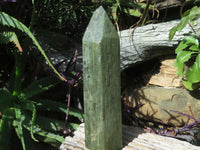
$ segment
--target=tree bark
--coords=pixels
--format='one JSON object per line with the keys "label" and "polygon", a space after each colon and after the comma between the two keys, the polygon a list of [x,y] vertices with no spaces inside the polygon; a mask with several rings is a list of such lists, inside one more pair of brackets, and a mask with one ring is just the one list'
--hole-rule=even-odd
{"label": "tree bark", "polygon": [[[169,36],[170,29],[176,25],[181,21],[179,20],[171,21],[162,23],[152,24],[146,25],[141,27],[137,27],[134,31],[134,29],[129,29],[121,31],[118,33],[120,37],[120,65],[121,71],[135,65],[135,64],[143,62],[154,58],[159,57],[166,55],[173,55],[175,49],[180,41],[184,39],[187,36],[193,35],[194,34],[193,30],[197,32],[197,34],[200,29],[200,26],[197,25],[200,23],[200,18],[199,18],[194,22],[193,27],[193,29],[191,28],[188,24],[180,33],[176,33],[176,34],[171,42],[170,43],[168,38]],[[65,59],[70,60],[74,53],[74,50],[78,47],[76,46],[70,50],[66,48],[68,50],[63,50],[61,51],[55,50],[47,52],[47,54],[50,59],[54,65],[60,62]],[[77,63],[77,68],[82,68],[82,62],[79,60]],[[66,67],[66,63],[62,63],[64,64],[61,66],[63,72],[64,71]]]}
{"label": "tree bark", "polygon": [[132,66],[137,63],[144,61],[149,60],[153,58],[165,55],[174,54],[174,51],[180,41],[181,41],[187,36],[194,35],[194,31],[198,33],[200,26],[198,26],[200,22],[200,18],[199,18],[194,22],[193,27],[187,25],[180,33],[176,33],[174,37],[170,43],[169,40],[169,35],[170,29],[176,25],[181,21],[179,20],[171,21],[163,23],[151,24],[133,29],[124,30],[119,32],[120,40],[120,57],[121,61],[120,65],[122,71],[123,70]]}

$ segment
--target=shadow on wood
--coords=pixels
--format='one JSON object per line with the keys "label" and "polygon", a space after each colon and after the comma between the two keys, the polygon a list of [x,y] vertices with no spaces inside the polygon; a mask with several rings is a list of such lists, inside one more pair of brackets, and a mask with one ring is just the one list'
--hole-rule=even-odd
{"label": "shadow on wood", "polygon": [[[140,128],[128,126],[123,126],[123,148],[120,150],[199,150],[200,148],[200,147],[196,146],[193,145],[187,142],[178,140],[173,138],[161,136],[150,133],[144,133],[144,131]],[[81,124],[80,126],[75,132],[73,137],[68,136],[65,138],[65,142],[60,146],[60,150],[88,150],[85,146],[85,141],[84,124]]]}

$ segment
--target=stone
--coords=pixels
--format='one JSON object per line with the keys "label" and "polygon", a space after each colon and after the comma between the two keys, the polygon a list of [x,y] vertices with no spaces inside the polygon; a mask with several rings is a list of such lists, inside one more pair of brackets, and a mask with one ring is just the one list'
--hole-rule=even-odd
{"label": "stone", "polygon": [[101,6],[94,12],[86,31],[85,31],[83,38],[83,73],[84,105],[84,111],[85,131],[86,147],[92,150],[114,150],[122,148],[122,129],[121,112],[120,89],[120,51],[119,38],[118,34],[113,25],[102,6]]}
{"label": "stone", "polygon": [[181,80],[182,82],[182,77],[178,77],[176,73],[177,71],[177,66],[176,68],[173,64],[175,60],[176,59],[170,58],[172,59],[165,59],[161,61],[161,65],[160,68],[159,73],[151,76],[149,82],[148,80],[148,84],[160,86],[165,87],[181,87],[182,85]]}
{"label": "stone", "polygon": [[[137,110],[135,114],[138,118],[141,118],[149,121],[162,123],[175,126],[182,126],[186,123],[188,118],[172,111],[176,111],[187,114],[192,116],[191,112],[190,111],[190,106],[195,118],[198,119],[199,116],[200,118],[200,104],[199,97],[195,98],[192,93],[186,90],[187,89],[175,88],[174,88],[152,87],[143,87],[139,89],[132,89],[127,91],[128,95],[129,105],[133,107],[139,104],[145,104]],[[190,120],[189,124],[190,123],[195,120]],[[198,90],[197,93],[199,92]]]}

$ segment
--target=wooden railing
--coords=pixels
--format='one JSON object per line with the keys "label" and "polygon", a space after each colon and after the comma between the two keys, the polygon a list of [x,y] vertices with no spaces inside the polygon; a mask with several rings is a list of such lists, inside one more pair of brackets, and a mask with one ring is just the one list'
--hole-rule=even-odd
{"label": "wooden railing", "polygon": [[121,113],[120,90],[120,51],[119,38],[118,34],[103,8],[104,7],[99,7],[94,13],[87,28],[83,38],[83,54],[84,86],[84,101],[85,123],[85,139],[86,147],[91,150],[116,150],[122,148],[122,128]]}

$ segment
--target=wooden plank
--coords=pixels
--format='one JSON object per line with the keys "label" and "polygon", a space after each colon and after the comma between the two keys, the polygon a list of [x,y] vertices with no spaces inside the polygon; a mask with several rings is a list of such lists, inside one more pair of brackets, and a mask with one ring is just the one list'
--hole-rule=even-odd
{"label": "wooden plank", "polygon": [[85,127],[86,146],[92,150],[116,150],[122,147],[122,128],[121,113],[120,90],[120,55],[119,48],[120,50],[118,33],[116,31],[103,8],[104,7],[99,7],[94,13],[88,26],[83,38],[83,67],[84,73],[83,77],[84,95]]}
{"label": "wooden plank", "polygon": [[[120,150],[199,150],[200,148],[199,146],[195,146],[187,142],[178,140],[173,138],[161,136],[150,133],[145,133],[142,128],[130,126],[127,126],[123,125],[123,148]],[[85,146],[84,144],[85,138],[84,136],[78,136],[84,134],[84,124],[81,124],[77,131],[75,131],[74,136],[73,138],[69,136],[65,138],[65,142],[60,146],[60,150],[88,150]]]}

